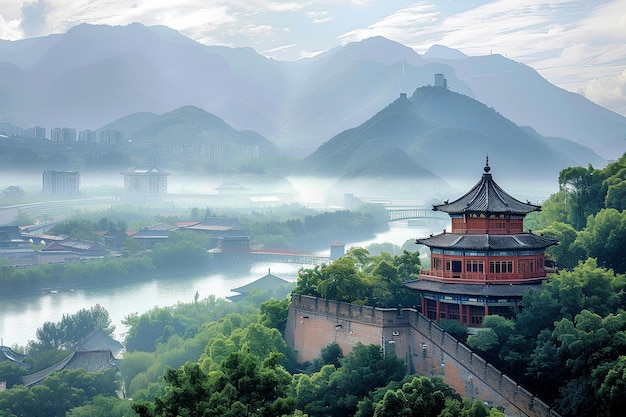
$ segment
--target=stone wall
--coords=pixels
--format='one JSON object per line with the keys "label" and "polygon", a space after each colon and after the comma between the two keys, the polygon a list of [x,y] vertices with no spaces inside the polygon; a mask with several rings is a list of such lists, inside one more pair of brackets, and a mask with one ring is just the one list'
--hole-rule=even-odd
{"label": "stone wall", "polygon": [[297,351],[299,362],[310,361],[320,356],[321,349],[336,341],[346,355],[358,343],[379,345],[385,354],[393,354],[405,361],[408,372],[428,376],[441,376],[444,381],[464,397],[479,398],[495,406],[503,407],[507,416],[532,417],[558,417],[557,413],[540,400],[454,338],[414,309],[382,309],[293,294],[290,307],[285,335],[287,343]]}

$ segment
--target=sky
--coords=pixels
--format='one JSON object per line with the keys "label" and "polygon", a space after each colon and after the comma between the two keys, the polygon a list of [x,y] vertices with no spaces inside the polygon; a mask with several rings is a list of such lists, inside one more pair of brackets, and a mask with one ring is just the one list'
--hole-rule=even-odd
{"label": "sky", "polygon": [[551,83],[579,94],[626,117],[626,0],[439,0],[421,1],[399,0],[297,0],[39,0],[35,1],[0,0],[0,39],[15,40],[65,32],[79,23],[122,25],[138,22],[147,26],[165,25],[203,44],[253,48],[261,54],[279,60],[295,60],[311,56],[341,45],[374,36],[383,36],[407,46],[422,54],[435,44],[445,45],[472,56],[496,53],[532,67]]}

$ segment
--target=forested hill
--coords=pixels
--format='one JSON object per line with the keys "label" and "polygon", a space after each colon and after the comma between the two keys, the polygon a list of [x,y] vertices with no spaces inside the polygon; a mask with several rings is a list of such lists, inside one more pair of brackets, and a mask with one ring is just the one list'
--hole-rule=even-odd
{"label": "forested hill", "polygon": [[[416,165],[421,166],[423,175],[429,172],[444,179],[463,178],[470,172],[475,172],[477,161],[482,161],[487,154],[499,178],[523,176],[527,180],[554,178],[564,167],[601,163],[602,159],[588,149],[572,143],[570,147],[561,146],[557,149],[550,141],[530,129],[523,129],[485,105],[471,98],[443,88],[431,87],[422,87],[417,89],[410,98],[402,95],[360,126],[344,131],[323,144],[312,154],[304,159],[300,167],[303,173],[310,175],[331,176],[343,176],[352,172],[359,172],[363,176],[373,176],[378,168],[374,161],[381,154],[392,149],[402,150]],[[415,169],[405,165],[400,171],[414,173]]]}

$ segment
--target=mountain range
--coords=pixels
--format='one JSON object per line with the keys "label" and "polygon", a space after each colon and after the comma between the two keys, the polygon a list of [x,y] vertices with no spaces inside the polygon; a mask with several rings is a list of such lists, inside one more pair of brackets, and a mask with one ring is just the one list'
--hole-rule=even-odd
{"label": "mountain range", "polygon": [[0,120],[20,126],[73,127],[79,129],[97,129],[135,113],[165,114],[187,106],[194,106],[220,118],[237,131],[255,131],[292,155],[308,155],[329,139],[363,124],[404,93],[411,94],[418,88],[432,84],[436,73],[444,74],[451,91],[479,101],[516,124],[529,127],[540,135],[573,141],[594,151],[606,159],[617,159],[626,149],[626,118],[591,102],[583,97],[552,85],[531,68],[499,55],[471,57],[438,44],[422,55],[405,46],[381,37],[372,38],[338,47],[316,57],[292,62],[282,62],[264,57],[251,49],[202,45],[165,26],[98,26],[82,24],[65,33],[18,41],[0,41]]}
{"label": "mountain range", "polygon": [[488,157],[498,177],[512,183],[524,182],[544,185],[547,179],[555,179],[563,167],[584,165],[588,162],[600,167],[604,161],[590,149],[565,139],[544,137],[530,128],[520,127],[484,104],[467,96],[439,87],[430,86],[417,88],[411,97],[403,94],[363,124],[336,135],[299,163],[299,173],[306,176],[340,178],[333,188],[336,193],[349,192],[363,193],[377,189],[390,195],[392,186],[396,189],[395,194],[424,192],[430,195],[447,189],[448,183],[473,182],[480,173],[480,162]]}

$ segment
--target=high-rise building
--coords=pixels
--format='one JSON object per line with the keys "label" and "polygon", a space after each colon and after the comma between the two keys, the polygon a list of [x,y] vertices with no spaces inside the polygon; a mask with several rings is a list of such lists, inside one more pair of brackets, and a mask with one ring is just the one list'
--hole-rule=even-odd
{"label": "high-rise building", "polygon": [[44,171],[42,175],[43,194],[47,195],[66,196],[71,196],[79,193],[80,183],[80,174],[75,171]]}
{"label": "high-rise building", "polygon": [[24,136],[29,138],[40,139],[46,139],[46,128],[39,126],[34,126],[36,127],[32,127],[25,130]]}
{"label": "high-rise building", "polygon": [[124,136],[123,132],[113,129],[104,129],[99,132],[99,143],[108,144],[120,144],[123,142]]}
{"label": "high-rise building", "polygon": [[79,132],[78,141],[83,142],[95,142],[96,140],[96,132],[88,129],[87,130],[81,131]]}
{"label": "high-rise building", "polygon": [[70,128],[64,127],[66,128],[53,128],[51,131],[51,141],[56,142],[76,142],[77,136],[76,129]]}

